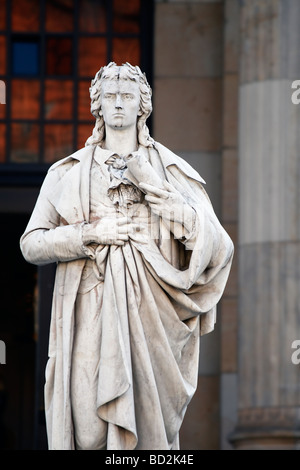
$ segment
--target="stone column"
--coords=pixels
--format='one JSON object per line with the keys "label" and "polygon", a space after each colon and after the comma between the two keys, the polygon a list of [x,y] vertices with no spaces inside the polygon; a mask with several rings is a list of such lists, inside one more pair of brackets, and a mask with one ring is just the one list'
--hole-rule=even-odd
{"label": "stone column", "polygon": [[241,31],[239,113],[239,324],[238,424],[231,440],[236,449],[300,449],[300,366],[292,363],[292,342],[300,339],[300,105],[293,104],[291,100],[293,80],[300,79],[300,2],[296,0],[242,0],[241,5]]}

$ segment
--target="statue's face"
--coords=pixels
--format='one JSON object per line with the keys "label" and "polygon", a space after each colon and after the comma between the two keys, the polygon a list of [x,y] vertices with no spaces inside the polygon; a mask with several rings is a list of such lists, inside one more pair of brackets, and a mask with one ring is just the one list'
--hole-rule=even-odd
{"label": "statue's face", "polygon": [[133,81],[120,79],[116,80],[115,79],[111,80],[103,80],[102,88],[101,103],[101,110],[106,126],[120,130],[125,130],[136,125],[137,117],[139,115],[140,101],[140,93],[139,84]]}

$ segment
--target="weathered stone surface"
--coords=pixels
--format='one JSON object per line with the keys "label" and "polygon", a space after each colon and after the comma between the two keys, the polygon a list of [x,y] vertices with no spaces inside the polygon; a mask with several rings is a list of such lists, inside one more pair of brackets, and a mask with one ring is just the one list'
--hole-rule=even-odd
{"label": "weathered stone surface", "polygon": [[[159,141],[163,141],[169,146],[177,152],[188,151],[192,152],[197,151],[220,151],[222,144],[222,124],[220,119],[222,107],[222,81],[219,79],[192,78],[188,79],[180,78],[157,78],[155,82],[154,106],[158,106],[159,112],[155,114],[154,125],[154,138]],[[185,119],[185,126],[182,126],[182,119]]]}
{"label": "weathered stone surface", "polygon": [[[188,2],[184,3],[161,3],[156,6],[155,39],[155,68],[158,72],[158,77],[220,77],[222,73],[222,64],[223,4],[219,2],[217,3],[205,3],[201,2],[195,3]],[[173,52],[176,51],[176,60]]]}
{"label": "weathered stone surface", "polygon": [[241,56],[241,82],[244,83],[274,79],[295,79],[300,76],[300,57],[299,53],[300,31],[298,26],[300,15],[300,4],[295,0],[245,0],[242,2],[241,17],[241,33],[243,37],[243,44]]}
{"label": "weathered stone surface", "polygon": [[[198,389],[194,398],[190,404],[182,429],[180,441],[182,450],[218,450],[219,446],[220,432],[220,400],[219,396],[220,380],[218,375],[207,375],[205,376],[200,376]],[[210,432],[206,432],[209,428]]]}

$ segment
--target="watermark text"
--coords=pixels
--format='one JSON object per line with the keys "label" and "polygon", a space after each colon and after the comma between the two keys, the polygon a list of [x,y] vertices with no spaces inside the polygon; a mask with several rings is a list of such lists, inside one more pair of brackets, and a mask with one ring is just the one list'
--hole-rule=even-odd
{"label": "watermark text", "polygon": [[2,80],[0,80],[0,104],[6,104],[6,86],[4,81]]}
{"label": "watermark text", "polygon": [[292,349],[296,349],[295,350],[292,354],[291,359],[293,364],[296,365],[300,364],[300,340],[294,340],[291,345]]}
{"label": "watermark text", "polygon": [[291,99],[293,104],[299,104],[300,102],[300,80],[297,80],[293,81],[291,86],[293,90],[294,88],[295,90],[292,94]]}
{"label": "watermark text", "polygon": [[6,346],[4,342],[5,341],[0,340],[0,364],[6,364]]}

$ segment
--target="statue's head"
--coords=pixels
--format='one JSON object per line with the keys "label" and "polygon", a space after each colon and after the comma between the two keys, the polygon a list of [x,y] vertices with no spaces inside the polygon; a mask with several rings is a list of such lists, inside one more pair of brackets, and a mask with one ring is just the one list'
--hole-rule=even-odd
{"label": "statue's head", "polygon": [[112,62],[106,66],[101,68],[96,74],[94,79],[92,80],[90,89],[91,105],[91,113],[96,119],[96,121],[92,136],[87,140],[86,145],[99,144],[105,139],[105,124],[101,110],[102,92],[104,80],[129,80],[138,83],[140,94],[140,102],[139,111],[137,115],[137,137],[139,144],[143,145],[147,147],[152,147],[153,143],[153,139],[149,136],[149,131],[146,125],[146,121],[152,111],[152,90],[148,83],[145,75],[138,66],[132,66],[128,62],[118,67],[116,63]]}

